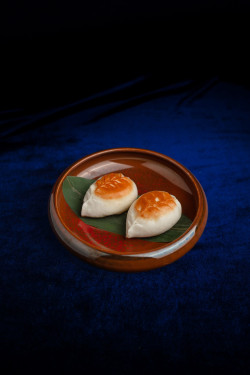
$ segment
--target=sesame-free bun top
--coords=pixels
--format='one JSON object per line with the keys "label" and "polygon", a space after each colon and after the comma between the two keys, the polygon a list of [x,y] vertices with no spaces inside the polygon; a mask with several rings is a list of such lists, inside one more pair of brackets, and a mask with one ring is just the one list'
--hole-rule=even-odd
{"label": "sesame-free bun top", "polygon": [[144,194],[135,201],[133,203],[128,211],[126,223],[126,238],[139,237],[148,237],[158,235],[168,230],[177,223],[181,216],[182,212],[182,208],[180,203],[176,197],[164,191],[152,191]]}
{"label": "sesame-free bun top", "polygon": [[127,210],[133,202],[138,196],[138,191],[135,183],[130,178],[125,176],[121,173],[110,173],[101,177],[91,185],[85,195],[81,212],[81,216],[96,217],[103,217],[116,214],[119,214]]}

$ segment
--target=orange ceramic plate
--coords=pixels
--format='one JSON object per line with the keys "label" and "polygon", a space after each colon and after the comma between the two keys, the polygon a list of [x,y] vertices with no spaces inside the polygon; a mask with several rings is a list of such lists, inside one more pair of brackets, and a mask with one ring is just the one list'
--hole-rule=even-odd
{"label": "orange ceramic plate", "polygon": [[[200,238],[206,225],[208,210],[206,196],[200,184],[190,171],[176,161],[162,154],[147,150],[132,148],[119,148],[101,151],[83,158],[73,164],[60,175],[53,188],[49,201],[49,217],[53,230],[60,241],[72,252],[91,264],[107,269],[117,271],[144,271],[167,265],[178,259],[190,250]],[[62,190],[62,183],[67,176],[76,176],[91,179],[96,179],[110,172],[120,172],[129,177],[136,183],[139,195],[149,191],[157,190],[166,191],[175,196],[181,202],[183,213],[192,220],[192,224],[188,230],[175,241],[168,243],[161,243],[151,242],[141,239],[126,239],[125,237],[89,226],[79,219],[67,204],[64,198]]]}

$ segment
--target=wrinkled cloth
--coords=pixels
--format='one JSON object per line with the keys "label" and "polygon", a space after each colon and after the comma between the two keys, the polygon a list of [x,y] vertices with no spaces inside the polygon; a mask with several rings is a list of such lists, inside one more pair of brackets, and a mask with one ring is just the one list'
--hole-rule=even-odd
{"label": "wrinkled cloth", "polygon": [[[164,86],[148,84],[144,76],[109,90],[64,105],[30,111],[19,108],[2,112],[0,151],[1,175],[0,183],[1,195],[1,270],[0,274],[1,286],[0,328],[1,336],[1,363],[14,373],[62,373],[108,371],[115,374],[136,373],[162,373],[211,374],[231,373],[245,374],[249,368],[249,226],[250,211],[249,170],[250,144],[249,140],[250,90],[243,85],[217,78],[201,81],[186,81]],[[50,228],[47,211],[50,192],[60,173],[75,161],[93,152],[114,147],[134,147],[153,150],[168,155],[184,165],[197,177],[207,196],[209,211],[207,226],[199,241],[191,251],[174,263],[155,270],[130,274],[113,272],[94,267],[77,258],[60,244]]]}

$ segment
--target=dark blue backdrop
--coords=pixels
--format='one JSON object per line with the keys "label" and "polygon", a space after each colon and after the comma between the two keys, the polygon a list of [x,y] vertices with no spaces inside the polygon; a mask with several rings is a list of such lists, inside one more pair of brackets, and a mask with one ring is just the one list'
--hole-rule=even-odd
{"label": "dark blue backdrop", "polygon": [[[82,26],[80,15],[64,8],[55,24],[55,9],[48,16],[45,8],[25,12],[15,7],[6,14],[16,14],[12,22],[6,22],[2,40],[4,51],[1,67],[2,82],[0,159],[1,165],[0,193],[1,205],[1,273],[0,339],[1,366],[7,366],[5,373],[69,373],[107,370],[111,373],[175,373],[180,369],[186,374],[219,374],[223,373],[246,374],[249,369],[249,176],[249,145],[250,95],[246,41],[246,16],[232,2],[229,8],[222,2],[219,8],[213,3],[210,7],[186,9],[182,3],[182,12],[173,8],[134,7],[134,13],[124,5],[122,12],[113,6],[108,9],[104,7],[95,12],[89,6]],[[180,260],[164,268],[135,274],[116,273],[95,268],[72,256],[56,239],[49,225],[47,214],[47,203],[52,186],[61,172],[73,162],[90,153],[111,147],[134,147],[150,149],[170,156],[189,168],[202,184],[208,199],[209,215],[206,229],[198,244]],[[67,29],[62,15],[71,19]],[[26,23],[23,29],[20,15]],[[114,29],[119,39],[115,42]]]}

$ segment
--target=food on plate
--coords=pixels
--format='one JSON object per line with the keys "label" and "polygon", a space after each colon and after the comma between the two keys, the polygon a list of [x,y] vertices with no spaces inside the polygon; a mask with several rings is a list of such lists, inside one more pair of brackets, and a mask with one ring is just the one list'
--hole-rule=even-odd
{"label": "food on plate", "polygon": [[152,191],[141,195],[138,199],[133,202],[128,211],[126,222],[126,238],[139,237],[149,237],[158,235],[168,230],[176,224],[181,217],[182,212],[182,208],[180,203],[176,197],[164,191]]}
{"label": "food on plate", "polygon": [[96,218],[101,217],[122,213],[128,209],[133,202],[138,196],[138,192],[136,184],[130,178],[125,176],[121,173],[110,173],[101,177],[92,184],[87,191],[84,197],[83,203],[81,211],[81,216],[96,217]]}

